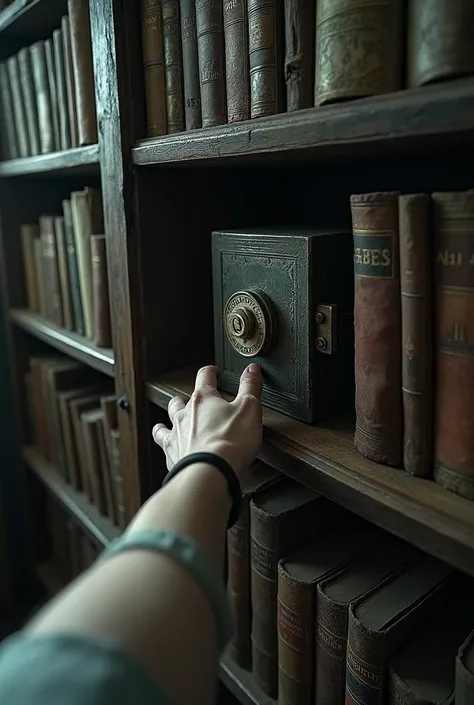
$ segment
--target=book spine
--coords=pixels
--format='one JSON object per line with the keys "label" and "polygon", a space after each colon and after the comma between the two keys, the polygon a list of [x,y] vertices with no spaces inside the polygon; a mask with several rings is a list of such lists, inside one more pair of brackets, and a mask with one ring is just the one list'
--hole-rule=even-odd
{"label": "book spine", "polygon": [[31,312],[39,313],[39,303],[38,280],[35,258],[35,242],[39,237],[39,230],[37,225],[22,225],[20,230],[24,270],[27,295],[28,307]]}
{"label": "book spine", "polygon": [[44,279],[43,256],[42,257],[43,245],[42,238],[40,237],[34,240],[34,255],[35,267],[38,285],[38,311],[43,317],[47,317],[46,302],[46,291]]}
{"label": "book spine", "polygon": [[74,323],[74,329],[81,335],[85,335],[85,330],[84,317],[80,290],[79,275],[77,256],[71,206],[70,200],[63,200],[64,226],[67,251],[69,280]]}
{"label": "book spine", "polygon": [[2,137],[2,158],[7,159],[13,159],[19,157],[19,147],[17,133],[16,129],[12,94],[9,80],[7,64],[3,62],[0,65],[0,91],[2,116],[4,123],[5,134]]}
{"label": "book spine", "polygon": [[251,591],[252,613],[252,630],[251,634],[253,675],[260,688],[271,697],[276,698],[278,689],[277,615],[277,565],[278,561],[277,534],[276,522],[256,507],[252,501],[251,506]]}
{"label": "book spine", "polygon": [[409,87],[420,86],[440,80],[447,80],[474,73],[474,48],[468,28],[474,24],[474,4],[468,0],[458,0],[454,3],[449,0],[426,0],[408,3],[408,83]]}
{"label": "book spine", "polygon": [[344,100],[396,91],[402,87],[403,3],[398,0],[355,0],[349,3],[345,0],[317,0],[316,42],[315,102],[317,106],[338,100]]}
{"label": "book spine", "polygon": [[202,127],[201,104],[197,36],[195,0],[181,0],[181,31],[182,47],[185,113],[185,122],[186,130],[196,129]]}
{"label": "book spine", "polygon": [[224,61],[225,63],[224,50],[223,14],[222,0],[196,0],[196,18],[199,68],[201,95],[202,127],[209,127],[226,123],[227,119],[225,78]]}
{"label": "book spine", "polygon": [[22,48],[18,54],[18,61],[23,101],[25,109],[27,127],[28,131],[31,156],[38,155],[40,151],[39,128],[36,99],[33,81],[30,52],[28,48]]}
{"label": "book spine", "polygon": [[[422,701],[416,694],[397,674],[390,665],[388,674],[387,705],[425,705],[426,701],[423,697]],[[450,698],[443,701],[443,705],[453,705],[453,700]]]}
{"label": "book spine", "polygon": [[109,299],[109,293],[107,272],[106,235],[92,235],[91,240],[92,274],[93,301],[94,323],[94,341],[97,346],[102,347],[111,347],[111,325]]}
{"label": "book spine", "polygon": [[[455,701],[456,705],[471,705],[474,701],[474,676],[473,669],[466,662],[467,658],[471,655],[474,648],[474,630],[461,646],[457,655],[455,669]],[[472,655],[470,659],[472,665]]]}
{"label": "book spine", "polygon": [[112,467],[113,464],[112,451],[110,436],[112,430],[118,427],[117,405],[117,398],[114,394],[110,396],[102,397],[100,401],[101,408],[103,412],[103,421],[104,433],[107,450],[109,466]]}
{"label": "book spine", "polygon": [[30,47],[33,76],[36,94],[41,154],[53,152],[55,148],[51,106],[51,102],[46,61],[45,42],[39,41]]}
{"label": "book spine", "polygon": [[46,406],[43,391],[41,366],[42,362],[41,358],[32,358],[30,361],[30,366],[32,377],[34,399],[35,439],[36,445],[42,457],[48,461],[48,437],[47,420],[45,410]]}
{"label": "book spine", "polygon": [[71,202],[73,225],[77,257],[80,290],[83,314],[84,314],[85,333],[88,338],[92,340],[94,336],[94,325],[92,283],[91,236],[95,229],[92,224],[94,203],[96,190],[86,188],[82,191],[71,193]]}
{"label": "book spine", "polygon": [[110,439],[112,454],[112,480],[118,520],[118,525],[120,529],[124,530],[127,526],[125,506],[124,501],[123,478],[120,459],[120,437],[118,429],[112,429],[110,433]]}
{"label": "book spine", "polygon": [[436,238],[437,340],[437,365],[435,415],[435,459],[434,478],[440,485],[469,499],[474,500],[474,435],[471,430],[474,412],[474,210],[474,191],[454,193],[433,193]]}
{"label": "book spine", "polygon": [[68,16],[63,16],[61,20],[61,29],[63,41],[64,67],[66,86],[66,93],[70,134],[70,147],[78,147],[78,124],[75,83],[73,67],[70,24]]}
{"label": "book spine", "polygon": [[63,317],[60,287],[56,241],[54,229],[54,216],[40,216],[40,228],[43,245],[43,260],[45,269],[44,273],[48,288],[46,294],[47,298],[46,307],[48,314],[52,321],[59,326],[63,326]]}
{"label": "book spine", "polygon": [[355,327],[355,345],[356,419],[355,446],[361,454],[377,462],[400,466],[402,455],[401,335],[400,273],[399,268],[398,193],[393,192],[351,195],[351,205],[354,241],[355,293],[354,323]]}
{"label": "book spine", "polygon": [[278,635],[278,702],[282,705],[312,705],[314,701],[313,691],[314,673],[314,642],[315,602],[314,598],[315,586],[297,580],[290,576],[280,564],[278,568],[278,611],[277,615]]}
{"label": "book spine", "polygon": [[79,146],[96,143],[98,138],[95,99],[94,78],[93,74],[89,6],[89,0],[68,0],[68,8],[70,28],[72,63],[76,96],[76,102],[78,133],[78,142]]}
{"label": "book spine", "polygon": [[153,137],[166,134],[167,129],[166,120],[165,74],[163,50],[163,32],[161,8],[161,0],[141,0],[142,49],[147,119],[147,135]]}
{"label": "book spine", "polygon": [[383,645],[379,636],[375,633],[368,633],[362,629],[356,621],[349,617],[346,669],[346,705],[378,705],[382,702],[383,672]]}
{"label": "book spine", "polygon": [[244,495],[240,517],[233,527],[228,532],[227,546],[228,552],[228,572],[227,587],[229,603],[233,618],[234,632],[230,647],[234,659],[241,667],[249,669],[251,665],[251,647],[250,632],[251,624],[250,569],[250,499],[248,495]]}
{"label": "book spine", "polygon": [[79,487],[78,474],[78,468],[75,445],[74,443],[70,412],[68,400],[64,399],[60,396],[58,400],[59,412],[64,447],[65,461],[65,480],[70,483],[75,490]]}
{"label": "book spine", "polygon": [[284,110],[283,59],[283,3],[279,0],[248,0],[249,46],[250,86],[250,103],[251,119],[275,114]]}
{"label": "book spine", "polygon": [[58,98],[56,78],[56,70],[54,56],[53,44],[52,39],[47,39],[45,42],[45,53],[51,108],[52,124],[54,139],[54,146],[55,150],[59,150],[61,147],[60,135]]}
{"label": "book spine", "polygon": [[60,149],[64,150],[71,148],[71,140],[67,99],[67,93],[64,52],[63,35],[61,29],[56,29],[53,33],[53,45],[56,78],[59,127],[59,139]]}
{"label": "book spine", "polygon": [[162,0],[163,40],[163,47],[165,67],[167,124],[168,133],[181,132],[184,128],[183,89],[182,62],[182,54],[180,30],[179,0]]}
{"label": "book spine", "polygon": [[315,59],[314,55],[315,39],[315,0],[285,0],[284,8],[285,16],[285,44],[286,50],[284,68],[287,96],[287,111],[292,111],[312,107],[314,100],[314,67]]}
{"label": "book spine", "polygon": [[81,420],[84,440],[84,449],[86,462],[88,471],[89,493],[91,500],[100,514],[104,515],[107,513],[104,489],[102,482],[100,458],[98,434],[98,427],[101,421],[96,419],[88,419],[87,412],[81,416]]}
{"label": "book spine", "polygon": [[64,216],[57,216],[54,221],[56,240],[56,247],[57,253],[59,278],[63,316],[64,326],[69,330],[74,330],[74,324],[69,276],[67,248],[65,236]]}
{"label": "book spine", "polygon": [[348,606],[335,603],[328,599],[324,593],[318,589],[317,600],[316,647],[316,686],[315,701],[316,705],[344,705],[346,677],[346,661],[348,618]]}
{"label": "book spine", "polygon": [[248,15],[247,0],[224,0],[223,11],[224,36],[225,40],[225,62],[227,109],[227,118],[229,123],[250,119],[249,52],[248,27]]}
{"label": "book spine", "polygon": [[100,463],[101,480],[104,492],[106,512],[109,517],[114,523],[117,521],[114,498],[112,486],[112,476],[110,470],[105,439],[103,419],[103,415],[102,413],[97,428],[97,435],[99,451]]}
{"label": "book spine", "polygon": [[433,439],[432,424],[432,355],[433,339],[431,322],[432,318],[431,275],[431,225],[430,220],[431,200],[428,194],[413,194],[399,197],[400,250],[400,271],[402,314],[402,382],[404,422],[403,460],[406,471],[413,475],[427,477],[432,473],[432,443]]}
{"label": "book spine", "polygon": [[8,76],[13,108],[14,118],[18,144],[19,154],[20,157],[26,157],[30,155],[30,149],[29,138],[27,128],[26,116],[21,89],[21,84],[17,54],[7,59]]}

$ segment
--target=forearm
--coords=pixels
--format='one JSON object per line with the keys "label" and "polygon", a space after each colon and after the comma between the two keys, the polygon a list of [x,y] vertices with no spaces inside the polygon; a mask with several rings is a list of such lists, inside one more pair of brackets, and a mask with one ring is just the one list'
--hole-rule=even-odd
{"label": "forearm", "polygon": [[[110,637],[119,640],[130,653],[147,665],[174,703],[186,705],[196,702],[196,692],[202,704],[211,702],[215,684],[218,652],[215,621],[208,601],[197,583],[186,570],[164,555],[142,550],[123,553],[100,563],[43,610],[28,627],[36,633],[59,629],[74,630],[93,635]],[[230,507],[230,499],[225,481],[214,468],[196,465],[183,471],[146,503],[128,528],[127,534],[150,529],[167,529],[187,534],[196,540],[220,573],[223,562],[225,533]]]}

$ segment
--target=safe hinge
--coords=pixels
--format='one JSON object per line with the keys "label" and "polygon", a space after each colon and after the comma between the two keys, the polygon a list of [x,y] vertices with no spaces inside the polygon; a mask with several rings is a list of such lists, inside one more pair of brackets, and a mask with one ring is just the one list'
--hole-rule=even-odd
{"label": "safe hinge", "polygon": [[337,304],[320,304],[316,306],[316,312],[315,316],[316,320],[316,347],[318,351],[324,354],[331,355],[337,352]]}

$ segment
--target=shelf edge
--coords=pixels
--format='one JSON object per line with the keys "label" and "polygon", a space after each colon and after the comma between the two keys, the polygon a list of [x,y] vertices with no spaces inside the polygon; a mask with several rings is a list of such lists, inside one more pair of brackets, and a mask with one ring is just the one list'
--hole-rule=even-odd
{"label": "shelf edge", "polygon": [[88,167],[95,166],[99,167],[100,163],[99,144],[94,144],[81,147],[39,155],[8,160],[0,161],[0,178],[50,173],[49,174],[63,173],[69,171],[83,170]]}

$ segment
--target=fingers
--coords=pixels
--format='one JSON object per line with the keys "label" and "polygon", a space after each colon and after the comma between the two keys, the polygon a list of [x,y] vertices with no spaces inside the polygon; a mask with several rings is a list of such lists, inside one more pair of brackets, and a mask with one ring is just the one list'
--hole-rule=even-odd
{"label": "fingers", "polygon": [[174,423],[174,418],[177,412],[185,408],[185,403],[184,399],[179,396],[174,396],[170,401],[168,405],[168,412],[171,422]]}
{"label": "fingers", "polygon": [[260,400],[263,383],[260,365],[252,362],[244,371],[241,376],[238,393],[236,399],[236,401],[246,395],[250,395],[255,397]]}
{"label": "fingers", "polygon": [[202,368],[198,371],[196,378],[195,387],[195,391],[199,390],[203,390],[211,388],[217,391],[217,379],[218,367],[210,365]]}
{"label": "fingers", "polygon": [[164,424],[160,423],[154,426],[152,430],[152,435],[155,442],[158,445],[162,448],[164,448],[164,444],[170,432],[168,428]]}

